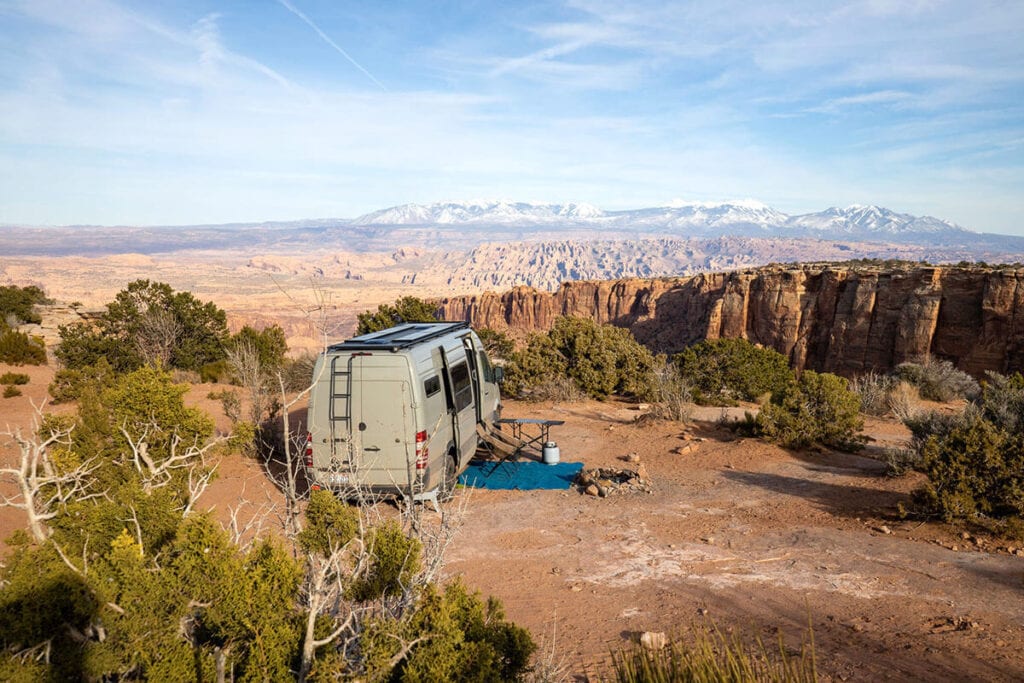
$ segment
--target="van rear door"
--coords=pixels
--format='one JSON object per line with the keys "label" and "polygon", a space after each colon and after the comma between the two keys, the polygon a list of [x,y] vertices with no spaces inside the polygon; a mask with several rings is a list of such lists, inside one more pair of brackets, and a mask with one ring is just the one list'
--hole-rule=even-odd
{"label": "van rear door", "polygon": [[404,357],[390,354],[353,354],[351,366],[352,372],[351,421],[354,467],[359,485],[382,487],[391,486],[408,487],[415,472],[415,436],[412,394],[407,361]]}

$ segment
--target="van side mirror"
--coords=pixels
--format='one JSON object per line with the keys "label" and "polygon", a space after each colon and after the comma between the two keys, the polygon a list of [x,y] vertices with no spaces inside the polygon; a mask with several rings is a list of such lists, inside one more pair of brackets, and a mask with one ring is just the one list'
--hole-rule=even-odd
{"label": "van side mirror", "polygon": [[504,371],[503,367],[498,366],[493,368],[493,375],[495,383],[502,383],[504,380]]}

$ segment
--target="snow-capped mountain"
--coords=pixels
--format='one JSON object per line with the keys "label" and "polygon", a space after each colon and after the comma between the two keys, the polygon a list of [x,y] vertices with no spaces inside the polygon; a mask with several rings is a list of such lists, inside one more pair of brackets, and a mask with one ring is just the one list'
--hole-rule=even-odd
{"label": "snow-capped mountain", "polygon": [[929,216],[919,217],[875,206],[854,205],[844,208],[833,207],[821,212],[797,215],[789,215],[755,200],[742,200],[723,202],[692,202],[675,200],[664,206],[628,210],[606,211],[585,203],[537,204],[504,200],[479,200],[466,202],[440,202],[427,205],[407,204],[367,214],[351,221],[354,226],[462,226],[537,229],[568,228],[693,237],[750,236],[778,236],[902,241],[913,240],[961,239],[972,232],[956,224]]}
{"label": "snow-capped mountain", "polygon": [[703,232],[734,233],[741,229],[753,229],[758,232],[771,229],[785,222],[787,215],[759,202],[748,201],[716,203],[696,202],[681,202],[677,200],[664,207],[612,212],[606,214],[618,225],[624,227],[646,226],[657,229],[681,228]]}
{"label": "snow-capped mountain", "polygon": [[427,205],[407,204],[369,213],[351,221],[357,225],[446,225],[461,224],[474,225],[482,223],[528,225],[573,222],[587,222],[603,218],[606,213],[591,205],[583,203],[553,204],[535,204],[502,200],[480,200],[467,202],[439,202]]}
{"label": "snow-capped mountain", "polygon": [[832,207],[822,212],[792,216],[786,221],[786,227],[803,229],[809,231],[847,236],[853,234],[859,235],[892,236],[909,233],[964,233],[971,232],[956,224],[929,216],[919,217],[875,206],[853,205],[844,209]]}

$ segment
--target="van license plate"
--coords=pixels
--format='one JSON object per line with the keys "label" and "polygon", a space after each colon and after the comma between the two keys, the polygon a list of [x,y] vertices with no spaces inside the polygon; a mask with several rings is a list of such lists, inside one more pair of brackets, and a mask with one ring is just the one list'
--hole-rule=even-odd
{"label": "van license plate", "polygon": [[338,473],[330,473],[328,476],[328,483],[332,486],[346,485],[350,483],[350,475],[346,474]]}

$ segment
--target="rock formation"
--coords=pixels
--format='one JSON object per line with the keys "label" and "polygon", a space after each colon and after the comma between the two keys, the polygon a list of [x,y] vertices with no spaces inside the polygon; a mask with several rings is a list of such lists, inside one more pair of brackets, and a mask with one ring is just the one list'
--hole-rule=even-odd
{"label": "rock formation", "polygon": [[958,368],[980,377],[987,369],[1005,373],[1024,370],[1024,269],[898,265],[892,267],[809,264],[800,266],[781,266],[674,278],[568,282],[552,293],[521,286],[502,294],[490,293],[445,299],[442,303],[444,319],[470,321],[474,326],[519,331],[547,330],[559,315],[581,316],[631,329],[638,340],[657,351],[673,353],[704,339],[739,337],[775,349],[789,357],[794,366],[852,376],[871,370],[885,371],[902,362],[927,356],[952,361]]}

